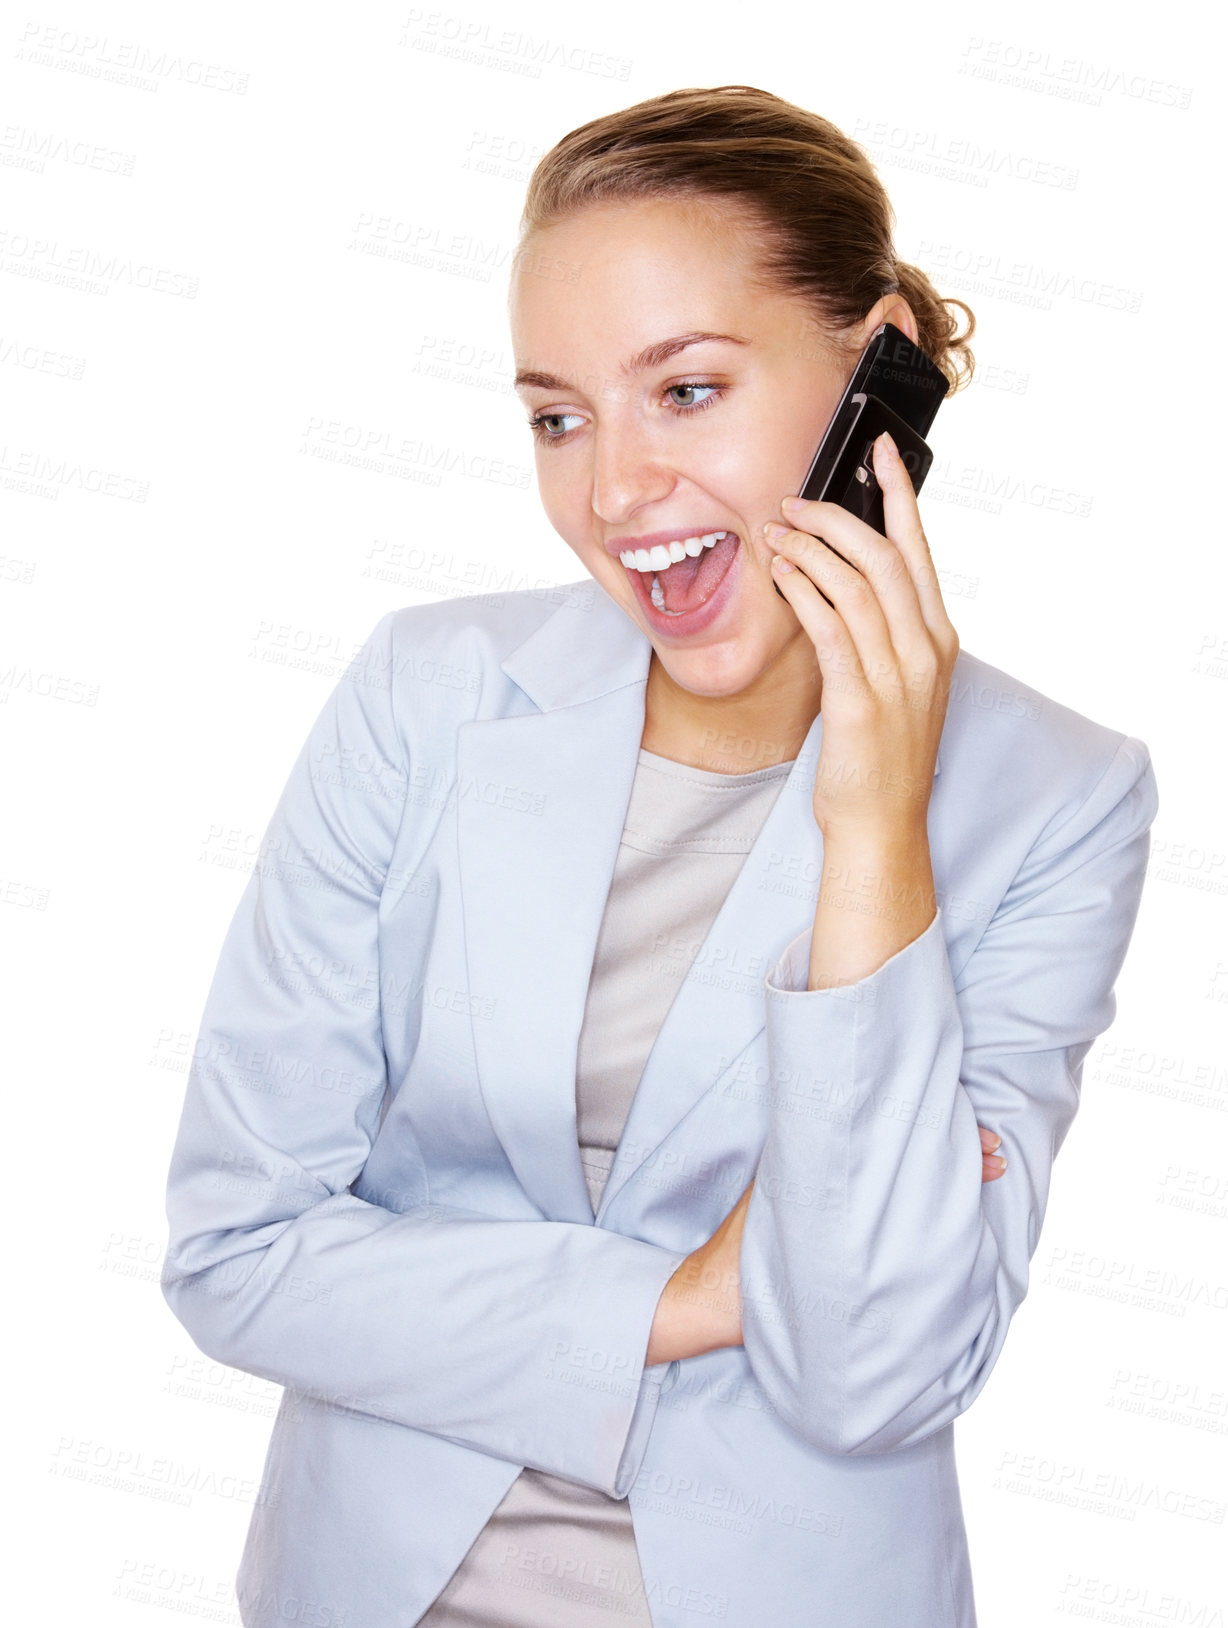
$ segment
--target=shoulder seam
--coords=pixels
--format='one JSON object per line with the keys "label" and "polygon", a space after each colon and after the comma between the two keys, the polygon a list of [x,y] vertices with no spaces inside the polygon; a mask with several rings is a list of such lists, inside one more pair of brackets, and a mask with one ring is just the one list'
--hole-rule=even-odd
{"label": "shoulder seam", "polygon": [[1049,840],[1060,835],[1093,799],[1120,759],[1131,745],[1138,746],[1142,750],[1143,762],[1131,785],[1135,785],[1145,772],[1150,761],[1150,754],[1144,742],[1137,737],[1118,731],[1119,738],[1116,748],[1088,790],[1062,822],[1050,832],[1038,837],[1036,846],[1043,840]]}

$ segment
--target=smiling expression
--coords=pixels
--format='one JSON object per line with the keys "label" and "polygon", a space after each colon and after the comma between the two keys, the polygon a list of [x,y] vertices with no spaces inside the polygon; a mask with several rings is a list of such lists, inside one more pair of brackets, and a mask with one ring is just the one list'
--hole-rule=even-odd
{"label": "smiling expression", "polygon": [[[533,258],[522,261],[513,280],[510,303],[519,392],[533,424],[540,495],[549,520],[597,582],[649,638],[671,678],[688,691],[712,697],[737,695],[783,663],[814,673],[814,648],[788,604],[775,592],[763,524],[780,518],[780,500],[797,492],[854,365],[856,349],[844,356],[822,343],[811,306],[756,277],[752,240],[727,205],[646,200],[594,205],[533,235]],[[574,284],[533,275],[537,251],[581,268]],[[676,562],[678,578],[661,580]]]}

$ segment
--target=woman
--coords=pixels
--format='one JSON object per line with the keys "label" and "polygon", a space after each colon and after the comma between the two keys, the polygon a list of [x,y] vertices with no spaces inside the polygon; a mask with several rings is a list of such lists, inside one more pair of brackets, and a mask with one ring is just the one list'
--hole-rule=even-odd
{"label": "woman", "polygon": [[956,382],[970,364],[946,304],[892,249],[890,207],[864,154],[824,120],[746,86],[666,95],[573,131],[537,166],[512,287],[512,332],[546,513],[590,576],[548,598],[518,592],[389,612],[324,708],[295,766],[223,949],[206,1010],[171,1175],[166,1297],[204,1352],[286,1386],[238,1583],[243,1620],[390,1628],[606,1622],[879,1628],[905,1611],[914,1628],[975,1623],[951,1426],[985,1384],[1027,1284],[1055,1155],[1074,1114],[1085,1052],[1113,1018],[1113,989],[1137,911],[1157,793],[1146,748],[961,651],[941,596],[910,482],[887,437],[874,448],[888,536],[832,505],[791,498],[863,346],[884,321],[903,329]]}

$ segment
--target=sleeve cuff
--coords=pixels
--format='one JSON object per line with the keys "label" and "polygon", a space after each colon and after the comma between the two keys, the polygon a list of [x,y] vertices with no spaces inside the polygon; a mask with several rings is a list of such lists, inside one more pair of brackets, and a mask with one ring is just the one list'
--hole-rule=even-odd
{"label": "sleeve cuff", "polygon": [[614,1484],[614,1495],[619,1498],[625,1498],[636,1480],[654,1422],[663,1382],[672,1365],[667,1362],[644,1368],[637,1399],[622,1454],[616,1472]]}
{"label": "sleeve cuff", "polygon": [[939,906],[932,921],[918,937],[894,953],[879,967],[854,982],[816,990],[807,989],[813,929],[809,928],[790,942],[766,976],[766,988],[773,996],[801,995],[810,1003],[843,999],[858,1003],[872,1003],[878,990],[875,982],[897,961],[941,933],[942,910]]}
{"label": "sleeve cuff", "polygon": [[576,1456],[575,1431],[596,1456],[588,1473],[575,1476],[614,1497],[625,1497],[637,1478],[654,1422],[660,1390],[671,1364],[643,1364],[660,1296],[685,1254],[596,1229],[604,1245],[598,1269],[585,1272],[571,1320],[585,1331],[583,1344],[567,1342],[552,1366],[556,1378],[566,1383],[577,1405],[559,1425],[573,1440],[561,1439],[556,1446],[560,1463]]}

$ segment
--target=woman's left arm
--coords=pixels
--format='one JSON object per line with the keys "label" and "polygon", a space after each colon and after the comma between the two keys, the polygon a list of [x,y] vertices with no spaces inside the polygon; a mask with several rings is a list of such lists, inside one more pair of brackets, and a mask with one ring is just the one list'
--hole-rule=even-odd
{"label": "woman's left arm", "polygon": [[[1115,1014],[1113,987],[1131,936],[1143,882],[1158,793],[1144,743],[1126,737],[1079,808],[1032,849],[958,978],[952,975],[940,911],[919,937],[867,977],[847,986],[808,990],[809,934],[793,942],[767,981],[767,1038],[774,1092],[768,1137],[746,1208],[740,1246],[741,1334],[751,1366],[780,1415],[801,1435],[827,1452],[874,1453],[908,1447],[939,1430],[967,1408],[986,1383],[1023,1297],[1047,1202],[1052,1162],[1077,1109],[1083,1059]],[[977,1121],[999,1131],[1008,1166],[1002,1179],[983,1186]]]}
{"label": "woman's left arm", "polygon": [[[724,1271],[733,1282],[732,1308],[689,1348],[743,1342],[757,1378],[783,1419],[814,1445],[835,1453],[883,1452],[911,1445],[942,1427],[969,1405],[987,1380],[1025,1290],[1048,1194],[1050,1165],[1076,1111],[1083,1058],[1115,1012],[1112,991],[1136,917],[1158,796],[1145,745],[1127,736],[1036,841],[956,980],[935,902],[924,821],[957,641],[946,619],[907,474],[879,458],[891,543],[825,504],[807,505],[797,522],[838,541],[844,556],[802,533],[780,543],[805,569],[780,578],[817,648],[824,675],[822,747],[814,809],[824,833],[824,866],[814,928],[791,945],[767,980],[767,1036],[774,1093],[768,1137],[754,1184],[712,1240],[679,1268],[666,1299],[675,1318],[688,1301],[687,1276]],[[1000,1132],[1008,1171],[984,1189],[978,1122]],[[875,895],[893,905],[864,908]]]}

